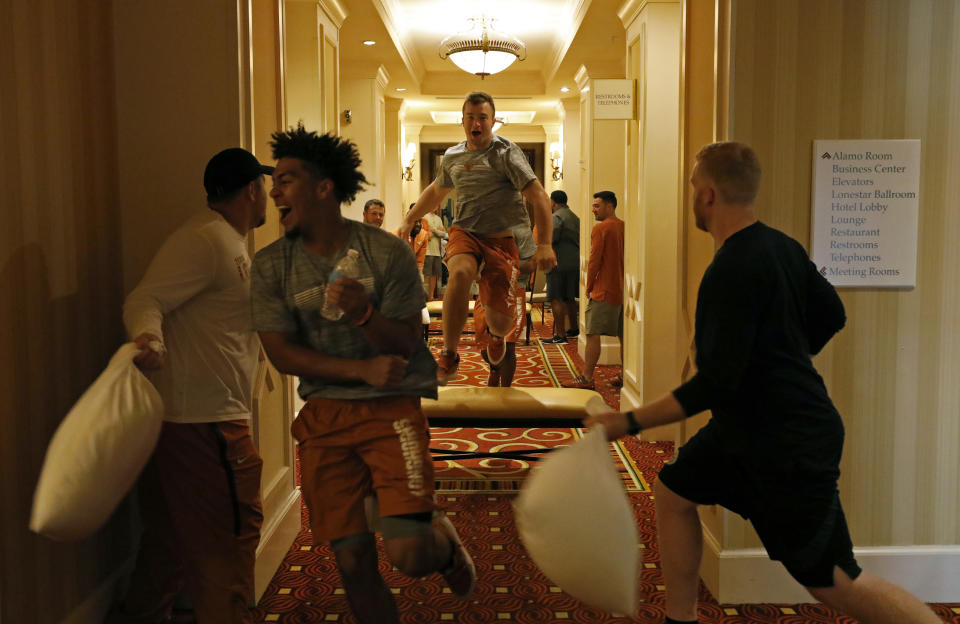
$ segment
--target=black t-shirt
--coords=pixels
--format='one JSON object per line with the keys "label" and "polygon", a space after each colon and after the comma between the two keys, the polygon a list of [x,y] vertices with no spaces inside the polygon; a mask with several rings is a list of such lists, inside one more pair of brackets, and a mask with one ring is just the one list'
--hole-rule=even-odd
{"label": "black t-shirt", "polygon": [[758,222],[727,238],[703,276],[698,295],[695,332],[697,374],[673,392],[688,416],[709,409],[714,413],[711,423],[725,449],[743,465],[765,471],[770,479],[783,479],[795,486],[798,481],[814,487],[836,481],[844,434],[842,422],[811,359],[845,323],[844,308],[835,290],[816,269],[801,244],[779,231]]}

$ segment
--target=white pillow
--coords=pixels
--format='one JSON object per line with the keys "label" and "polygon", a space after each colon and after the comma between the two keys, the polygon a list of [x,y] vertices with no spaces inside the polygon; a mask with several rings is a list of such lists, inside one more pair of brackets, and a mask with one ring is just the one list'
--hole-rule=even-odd
{"label": "white pillow", "polygon": [[529,554],[545,575],[566,592],[584,603],[603,610],[631,615],[636,612],[638,575],[638,542],[636,525],[629,502],[613,461],[603,426],[596,426],[579,442],[550,454],[536,466],[526,481],[514,505],[518,533]]}
{"label": "white pillow", "polygon": [[139,350],[134,343],[127,343],[117,351],[104,371],[79,399],[58,427],[48,447],[34,498],[29,529],[53,539],[63,541],[84,539],[102,527],[121,500],[131,488],[153,451],[159,438],[164,410],[162,400],[154,387],[132,362]]}

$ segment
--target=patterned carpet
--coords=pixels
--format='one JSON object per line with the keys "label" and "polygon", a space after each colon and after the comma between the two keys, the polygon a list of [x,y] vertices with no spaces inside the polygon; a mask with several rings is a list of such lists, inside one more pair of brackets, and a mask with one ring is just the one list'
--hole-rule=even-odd
{"label": "patterned carpet", "polygon": [[[397,600],[404,624],[452,622],[486,624],[494,622],[595,624],[663,621],[663,591],[655,533],[653,500],[648,485],[673,451],[671,443],[652,443],[628,439],[612,450],[620,467],[639,529],[642,562],[639,589],[647,598],[634,617],[604,613],[579,603],[545,578],[528,557],[515,532],[511,501],[529,466],[524,462],[495,459],[437,463],[438,500],[447,510],[478,567],[476,593],[466,603],[455,598],[438,575],[416,580],[398,574],[382,556],[379,568]],[[304,510],[302,530],[255,610],[258,622],[306,623],[321,622],[353,623],[331,553],[326,546],[312,546]],[[749,622],[785,624],[854,622],[820,605],[719,605],[701,585],[699,621],[708,624],[740,624]],[[541,345],[536,339],[542,327],[536,311],[532,345],[518,344],[517,386],[550,386],[574,376],[582,365],[573,342],[565,346]],[[577,429],[436,429],[432,432],[434,444],[471,445],[487,448],[519,444],[526,448],[568,445],[580,435]],[[486,368],[468,336],[463,345],[459,384],[486,385]],[[620,369],[612,366],[597,368],[597,389],[612,407],[619,406],[619,392],[608,384]],[[938,614],[947,622],[960,624],[960,605],[935,605]],[[549,314],[543,336],[549,335]]]}

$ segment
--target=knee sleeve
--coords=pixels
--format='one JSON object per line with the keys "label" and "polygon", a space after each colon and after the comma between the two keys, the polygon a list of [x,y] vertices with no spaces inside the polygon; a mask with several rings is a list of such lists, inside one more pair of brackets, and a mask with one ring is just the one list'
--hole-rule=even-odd
{"label": "knee sleeve", "polygon": [[384,539],[389,539],[403,537],[410,537],[428,534],[432,532],[432,512],[419,513],[390,516],[386,516],[381,519],[381,526]]}

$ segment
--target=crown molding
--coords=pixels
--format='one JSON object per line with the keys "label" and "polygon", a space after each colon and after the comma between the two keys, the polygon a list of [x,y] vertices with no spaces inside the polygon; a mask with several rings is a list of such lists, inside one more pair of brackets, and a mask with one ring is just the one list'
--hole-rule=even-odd
{"label": "crown molding", "polygon": [[406,33],[401,32],[397,20],[399,0],[372,0],[371,1],[390,37],[404,65],[415,81],[419,83],[423,81],[426,73],[425,66],[416,51],[412,41]]}
{"label": "crown molding", "polygon": [[570,28],[569,32],[557,32],[554,38],[553,43],[545,64],[544,82],[549,83],[555,76],[567,52],[572,44],[592,1],[593,0],[570,0],[574,7],[569,20]]}
{"label": "crown molding", "polygon": [[342,6],[338,0],[316,0],[318,5],[331,21],[338,30],[342,27],[343,23],[348,15],[347,10]]}

